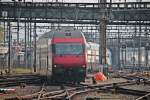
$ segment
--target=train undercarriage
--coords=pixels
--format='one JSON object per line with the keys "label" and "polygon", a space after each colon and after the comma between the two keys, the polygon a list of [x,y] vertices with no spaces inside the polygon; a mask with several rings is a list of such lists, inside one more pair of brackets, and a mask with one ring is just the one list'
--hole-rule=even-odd
{"label": "train undercarriage", "polygon": [[70,68],[58,67],[54,67],[52,70],[52,82],[66,82],[79,83],[85,81],[86,73],[86,68],[82,67],[74,67],[72,68],[68,67]]}

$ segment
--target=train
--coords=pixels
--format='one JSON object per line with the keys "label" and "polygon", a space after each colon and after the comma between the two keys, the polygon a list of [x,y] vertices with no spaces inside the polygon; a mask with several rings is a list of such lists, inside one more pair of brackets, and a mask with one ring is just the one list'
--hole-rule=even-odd
{"label": "train", "polygon": [[[58,81],[64,82],[68,81],[75,82],[80,82],[85,80],[86,74],[87,58],[86,51],[86,40],[82,32],[78,30],[72,29],[60,29],[62,30],[57,30],[50,32],[47,39],[43,38],[37,43],[38,52],[37,57],[39,61],[39,65],[43,64],[42,66],[45,65],[47,66],[48,73],[51,73],[51,80],[55,82],[60,82]],[[39,43],[41,44],[42,42],[46,44],[38,45]],[[44,63],[44,58],[45,59],[47,59],[47,61],[45,60],[46,63]],[[42,69],[41,67],[39,68]],[[49,43],[46,43],[47,42]]]}
{"label": "train", "polygon": [[[102,73],[103,67],[102,69],[103,65],[99,63],[99,44],[97,43],[91,42],[87,42],[86,48],[87,50],[87,73],[95,73],[101,71]],[[110,68],[112,68],[112,55],[110,49],[106,48],[106,66]]]}
{"label": "train", "polygon": [[[37,42],[37,66],[39,70],[39,72],[43,72],[47,74],[48,78],[53,82],[71,82],[78,83],[84,81],[87,73],[87,69],[95,67],[93,65],[99,62],[99,55],[98,53],[99,51],[97,44],[87,42],[83,33],[79,30],[72,28],[64,28],[62,29],[54,30],[46,33],[39,38]],[[96,54],[92,54],[92,57],[90,57],[91,55],[87,53],[91,50],[93,51],[93,49],[96,49]],[[95,57],[94,62],[90,63],[91,60],[88,60],[92,58]],[[95,48],[94,45],[97,46],[98,48]]]}

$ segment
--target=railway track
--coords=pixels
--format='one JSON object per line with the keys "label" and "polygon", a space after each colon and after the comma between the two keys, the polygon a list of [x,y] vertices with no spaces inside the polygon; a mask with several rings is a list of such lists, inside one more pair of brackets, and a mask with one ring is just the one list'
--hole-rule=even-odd
{"label": "railway track", "polygon": [[14,86],[18,86],[24,84],[35,84],[33,83],[37,84],[41,84],[44,78],[43,76],[38,75],[34,75],[30,74],[32,75],[24,75],[10,76],[4,76],[0,78],[0,87],[5,87]]}
{"label": "railway track", "polygon": [[[105,91],[113,93],[121,93],[129,95],[133,95],[133,93],[137,94],[138,96],[140,93],[142,97],[143,96],[147,94],[147,92],[144,93],[144,92],[141,93],[141,91],[133,90],[125,90],[119,87],[123,86],[127,86],[137,84],[136,82],[132,82],[129,81],[125,82],[121,82],[108,84],[98,85],[83,85],[81,84],[77,86],[76,84],[75,87],[66,88],[65,84],[64,87],[62,89],[55,91],[47,91],[44,85],[42,86],[40,91],[36,93],[30,95],[22,96],[15,97],[6,99],[4,100],[72,100],[75,96],[80,95],[91,92],[103,92]],[[127,92],[122,92],[122,91],[126,91]]]}
{"label": "railway track", "polygon": [[[143,84],[149,84],[149,80],[143,81],[142,80],[139,84],[139,80],[138,82],[137,79],[143,79],[140,77],[136,77],[125,76],[123,77],[129,80],[127,81],[114,83],[98,84],[89,85],[81,84],[71,84],[69,83],[61,85],[56,84],[56,86],[60,86],[61,88],[59,90],[55,90],[49,91],[47,90],[45,85],[43,84],[40,89],[39,92],[34,93],[29,95],[22,96],[18,96],[10,98],[4,99],[7,100],[73,100],[73,98],[78,96],[79,95],[83,95],[92,92],[99,92],[104,93],[102,92],[111,93],[119,93],[129,95],[134,95],[141,96],[141,98],[147,98],[147,95],[149,96],[149,92],[142,91],[129,89],[122,88],[122,86],[127,86],[141,84],[145,83]],[[32,82],[37,79],[37,80],[40,78],[31,79],[34,77],[30,76],[32,77],[28,78],[30,81],[30,78]],[[19,80],[20,83],[24,81],[25,78],[23,76],[22,80],[23,81]],[[136,100],[142,100],[140,98]],[[128,79],[128,77],[132,78],[130,79]],[[145,99],[147,100],[149,99]]]}
{"label": "railway track", "polygon": [[136,99],[137,100],[150,100],[150,93],[147,94]]}

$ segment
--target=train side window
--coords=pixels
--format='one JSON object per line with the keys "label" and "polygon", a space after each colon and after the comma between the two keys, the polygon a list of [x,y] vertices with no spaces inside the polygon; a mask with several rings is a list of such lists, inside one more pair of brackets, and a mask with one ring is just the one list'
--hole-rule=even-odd
{"label": "train side window", "polygon": [[52,44],[51,46],[52,50],[51,48],[53,54],[54,52],[55,54],[55,44]]}
{"label": "train side window", "polygon": [[68,32],[64,35],[69,36],[71,36],[71,34],[72,33]]}
{"label": "train side window", "polygon": [[83,44],[82,46],[83,48],[83,52],[87,51],[86,50],[86,45]]}

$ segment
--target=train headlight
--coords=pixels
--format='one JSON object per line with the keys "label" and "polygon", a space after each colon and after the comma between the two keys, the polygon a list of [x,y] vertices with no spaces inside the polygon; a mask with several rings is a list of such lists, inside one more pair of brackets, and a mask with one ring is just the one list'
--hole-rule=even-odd
{"label": "train headlight", "polygon": [[54,67],[57,67],[55,64]]}
{"label": "train headlight", "polygon": [[82,67],[86,67],[86,65],[82,65]]}

